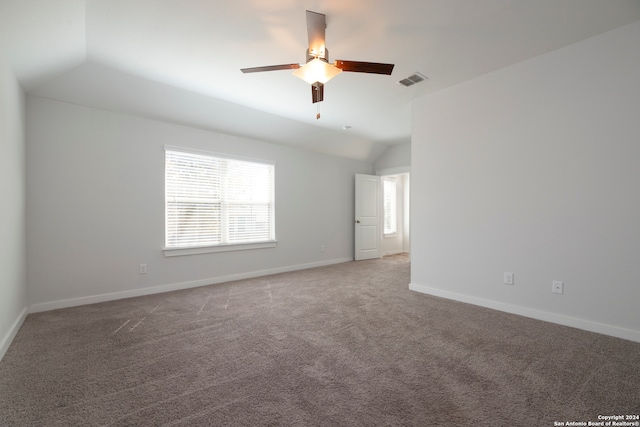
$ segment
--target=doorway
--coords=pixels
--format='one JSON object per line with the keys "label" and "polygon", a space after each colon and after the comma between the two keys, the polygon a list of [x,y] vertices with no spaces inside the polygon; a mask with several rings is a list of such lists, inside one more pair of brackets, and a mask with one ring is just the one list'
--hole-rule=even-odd
{"label": "doorway", "polygon": [[403,253],[409,253],[410,249],[410,212],[409,205],[410,173],[402,173],[404,174],[382,175],[383,225],[382,230],[381,246],[382,256]]}
{"label": "doorway", "polygon": [[370,175],[356,174],[355,185],[355,260],[379,258],[383,256],[410,252],[410,219],[409,212],[410,176],[409,172],[398,173],[379,175]]}

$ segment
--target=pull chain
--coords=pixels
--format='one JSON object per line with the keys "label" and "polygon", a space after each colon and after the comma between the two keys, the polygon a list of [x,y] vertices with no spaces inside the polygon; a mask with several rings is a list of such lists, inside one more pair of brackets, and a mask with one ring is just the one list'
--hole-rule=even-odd
{"label": "pull chain", "polygon": [[317,120],[320,119],[321,115],[320,114],[320,106],[319,104],[321,103],[316,103],[317,108],[317,112],[316,117]]}

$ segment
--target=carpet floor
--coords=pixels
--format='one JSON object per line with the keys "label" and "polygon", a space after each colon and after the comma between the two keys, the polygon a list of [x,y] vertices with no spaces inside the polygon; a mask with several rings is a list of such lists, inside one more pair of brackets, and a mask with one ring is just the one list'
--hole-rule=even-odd
{"label": "carpet floor", "polygon": [[598,416],[640,414],[640,344],[409,291],[409,259],[403,254],[376,260],[353,262],[155,295],[70,308],[29,315],[0,364],[0,426],[10,426],[508,426],[553,426],[557,423],[599,421]]}

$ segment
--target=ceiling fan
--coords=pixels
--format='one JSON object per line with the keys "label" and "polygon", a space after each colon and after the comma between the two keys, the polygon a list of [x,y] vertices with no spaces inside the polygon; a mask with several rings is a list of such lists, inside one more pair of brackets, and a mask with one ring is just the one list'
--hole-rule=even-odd
{"label": "ceiling fan", "polygon": [[248,68],[240,69],[244,73],[248,73],[294,69],[293,74],[311,84],[312,92],[312,103],[323,102],[324,92],[324,84],[343,71],[391,75],[394,64],[366,62],[343,60],[336,60],[333,64],[329,63],[328,51],[325,44],[326,15],[306,10],[306,17],[309,46],[306,52],[306,65],[301,65],[296,63]]}

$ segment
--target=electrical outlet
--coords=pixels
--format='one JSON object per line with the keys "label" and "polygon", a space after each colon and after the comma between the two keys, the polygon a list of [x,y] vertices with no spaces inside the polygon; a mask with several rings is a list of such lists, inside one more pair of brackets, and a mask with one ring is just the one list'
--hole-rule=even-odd
{"label": "electrical outlet", "polygon": [[504,280],[504,284],[513,285],[514,285],[514,273],[509,272],[505,272],[503,282]]}
{"label": "electrical outlet", "polygon": [[139,269],[139,273],[142,274],[147,274],[147,264],[140,264]]}
{"label": "electrical outlet", "polygon": [[556,294],[563,294],[563,285],[564,285],[562,281],[553,281],[552,284],[552,292]]}

